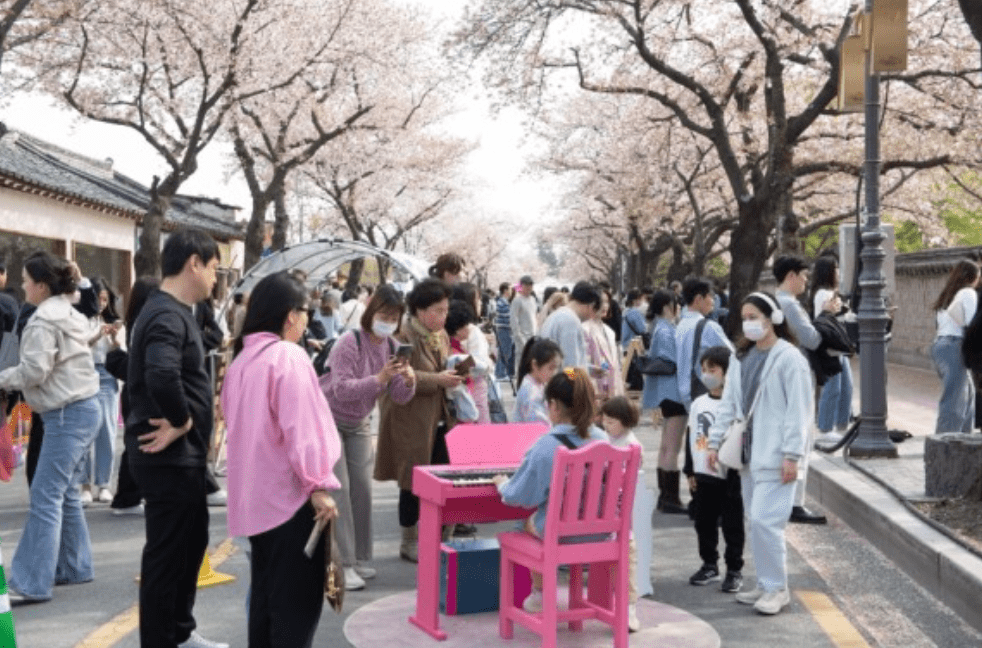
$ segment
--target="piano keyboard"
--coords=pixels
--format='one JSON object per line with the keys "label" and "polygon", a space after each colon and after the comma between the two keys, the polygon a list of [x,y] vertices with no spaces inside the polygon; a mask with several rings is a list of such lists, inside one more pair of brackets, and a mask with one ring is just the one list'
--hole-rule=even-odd
{"label": "piano keyboard", "polygon": [[455,470],[451,469],[443,470],[432,470],[431,474],[441,479],[447,480],[455,487],[468,487],[488,485],[493,484],[492,478],[502,474],[510,478],[516,471],[517,467],[505,467],[498,469],[473,469]]}

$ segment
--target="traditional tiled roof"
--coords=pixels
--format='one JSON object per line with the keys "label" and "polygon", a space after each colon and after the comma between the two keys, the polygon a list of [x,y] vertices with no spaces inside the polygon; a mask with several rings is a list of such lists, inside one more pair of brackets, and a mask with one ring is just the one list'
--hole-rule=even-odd
{"label": "traditional tiled roof", "polygon": [[[43,196],[141,222],[149,204],[150,192],[147,187],[113,169],[112,160],[95,160],[18,131],[6,130],[0,123],[0,186]],[[171,230],[181,227],[197,227],[223,241],[244,239],[243,224],[235,222],[235,208],[210,198],[176,195],[165,217],[164,230]]]}

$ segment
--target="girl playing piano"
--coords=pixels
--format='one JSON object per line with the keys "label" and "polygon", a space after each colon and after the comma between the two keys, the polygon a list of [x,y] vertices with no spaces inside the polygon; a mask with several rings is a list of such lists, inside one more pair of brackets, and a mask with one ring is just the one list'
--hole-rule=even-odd
{"label": "girl playing piano", "polygon": [[[595,396],[592,384],[586,372],[581,368],[568,368],[550,378],[545,388],[545,399],[552,428],[527,451],[521,465],[511,478],[499,474],[493,479],[505,504],[529,508],[537,506],[537,511],[525,522],[525,530],[539,537],[544,536],[544,526],[555,452],[562,445],[578,447],[593,441],[608,441],[608,435],[593,425]],[[532,573],[533,591],[523,604],[524,610],[535,613],[542,610],[542,574]]]}

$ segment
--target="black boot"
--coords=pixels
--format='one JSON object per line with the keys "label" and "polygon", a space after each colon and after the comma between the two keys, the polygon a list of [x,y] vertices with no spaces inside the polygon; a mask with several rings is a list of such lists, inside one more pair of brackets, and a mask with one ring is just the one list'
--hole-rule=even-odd
{"label": "black boot", "polygon": [[688,509],[681,503],[679,492],[681,475],[680,471],[664,471],[664,485],[662,505],[660,510],[664,513],[675,514],[688,514]]}

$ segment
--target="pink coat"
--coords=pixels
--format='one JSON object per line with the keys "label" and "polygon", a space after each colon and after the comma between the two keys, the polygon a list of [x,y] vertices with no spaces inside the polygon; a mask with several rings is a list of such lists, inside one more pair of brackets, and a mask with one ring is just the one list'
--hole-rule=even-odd
{"label": "pink coat", "polygon": [[341,456],[341,444],[329,406],[320,388],[311,360],[300,346],[283,340],[273,333],[255,333],[245,337],[243,350],[228,367],[221,395],[221,403],[228,432],[228,533],[234,536],[253,536],[277,527],[292,518],[315,490],[337,490],[341,486],[334,473],[334,466]]}

